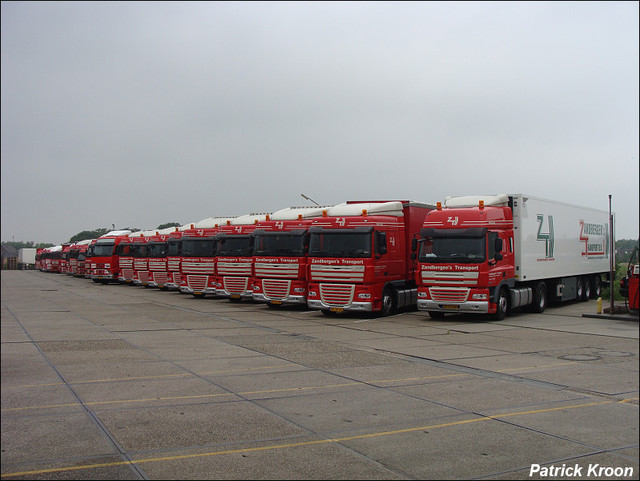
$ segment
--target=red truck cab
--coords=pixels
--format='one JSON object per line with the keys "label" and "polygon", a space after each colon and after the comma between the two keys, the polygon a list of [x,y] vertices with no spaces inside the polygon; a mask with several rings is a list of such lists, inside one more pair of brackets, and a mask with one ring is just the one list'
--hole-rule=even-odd
{"label": "red truck cab", "polygon": [[217,243],[215,237],[221,225],[229,222],[231,218],[217,218],[208,218],[195,223],[194,228],[183,231],[181,239],[181,258],[180,267],[181,271],[180,292],[189,293],[198,299],[208,295],[216,295],[215,256]]}
{"label": "red truck cab", "polygon": [[254,241],[253,262],[254,266],[253,289],[253,300],[257,302],[266,302],[270,306],[275,306],[283,304],[299,304],[306,305],[308,288],[308,263],[309,229],[313,218],[322,216],[323,209],[327,209],[328,207],[293,207],[277,211],[270,215],[268,220],[257,222],[254,234]]}
{"label": "red truck cab", "polygon": [[156,235],[150,237],[147,247],[148,267],[149,274],[148,279],[148,287],[157,287],[161,289],[166,289],[166,285],[168,281],[167,252],[168,252],[168,239],[172,232],[178,231],[176,227],[171,227],[156,231]]}
{"label": "red truck cab", "polygon": [[435,207],[422,203],[406,201],[350,201],[329,208],[324,216],[312,220],[310,230],[308,307],[321,310],[326,314],[346,311],[375,312],[385,315],[393,314],[398,308],[415,306],[417,293],[415,282],[416,263],[411,254],[411,240],[418,237],[426,214]]}
{"label": "red truck cab", "polygon": [[221,226],[216,236],[216,296],[229,298],[233,303],[246,299],[253,300],[253,255],[254,239],[253,234],[258,222],[267,220],[267,214],[247,214],[233,219]]}
{"label": "red truck cab", "polygon": [[113,281],[118,281],[120,273],[119,257],[117,253],[117,246],[122,242],[127,240],[131,230],[118,230],[116,231],[111,231],[99,237],[93,246],[92,259],[92,269],[91,278],[96,282],[107,284]]}

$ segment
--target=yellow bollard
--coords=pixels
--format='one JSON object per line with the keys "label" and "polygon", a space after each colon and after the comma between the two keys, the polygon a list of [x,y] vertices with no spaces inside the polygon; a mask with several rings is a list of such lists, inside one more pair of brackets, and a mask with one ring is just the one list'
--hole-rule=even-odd
{"label": "yellow bollard", "polygon": [[597,314],[602,314],[602,299],[600,296],[597,300]]}

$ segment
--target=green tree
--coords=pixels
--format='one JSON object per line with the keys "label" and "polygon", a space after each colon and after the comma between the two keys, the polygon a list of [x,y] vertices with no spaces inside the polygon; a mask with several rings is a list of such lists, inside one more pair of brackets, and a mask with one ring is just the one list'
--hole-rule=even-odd
{"label": "green tree", "polygon": [[167,228],[172,227],[180,227],[181,224],[180,224],[176,222],[171,222],[163,224],[162,224],[157,227],[158,230]]}
{"label": "green tree", "polygon": [[72,243],[84,240],[92,239],[97,238],[107,233],[110,230],[106,228],[98,228],[98,229],[91,231],[86,230],[78,233],[70,238],[69,242]]}

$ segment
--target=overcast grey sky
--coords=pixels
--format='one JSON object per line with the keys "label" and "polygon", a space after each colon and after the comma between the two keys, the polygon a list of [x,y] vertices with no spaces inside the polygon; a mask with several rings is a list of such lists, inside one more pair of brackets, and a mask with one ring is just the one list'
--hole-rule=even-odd
{"label": "overcast grey sky", "polygon": [[323,205],[351,200],[404,199],[435,203],[450,195],[520,193],[607,210],[611,193],[617,238],[638,238],[639,26],[638,2],[210,2],[1,2],[1,124],[2,240],[62,243],[81,231],[114,226],[150,229],[167,222],[187,223],[211,217],[273,211],[295,205],[314,205],[299,194],[303,193]]}

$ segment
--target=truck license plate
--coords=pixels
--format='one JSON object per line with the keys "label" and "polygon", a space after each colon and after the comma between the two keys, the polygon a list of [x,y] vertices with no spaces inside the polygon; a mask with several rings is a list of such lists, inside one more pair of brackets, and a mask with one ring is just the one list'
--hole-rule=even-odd
{"label": "truck license plate", "polygon": [[344,310],[343,308],[333,307],[329,309],[331,310],[329,311],[334,312],[343,312]]}
{"label": "truck license plate", "polygon": [[459,305],[444,305],[441,307],[445,310],[457,310],[459,309]]}
{"label": "truck license plate", "polygon": [[280,300],[273,300],[269,302],[272,303],[270,304],[277,305],[282,304],[282,301]]}
{"label": "truck license plate", "polygon": [[236,299],[239,299],[241,296],[238,294],[232,294],[231,293],[230,298]]}

